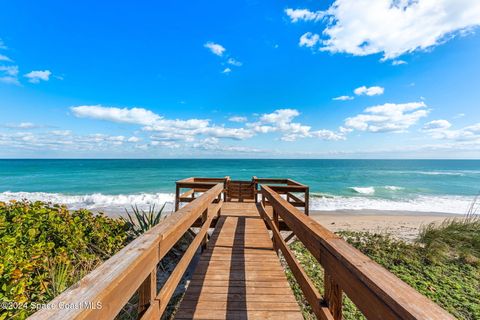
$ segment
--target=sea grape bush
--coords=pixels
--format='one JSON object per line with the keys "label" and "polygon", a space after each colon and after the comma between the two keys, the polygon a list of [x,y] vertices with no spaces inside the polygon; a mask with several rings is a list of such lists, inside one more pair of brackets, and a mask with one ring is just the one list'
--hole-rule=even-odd
{"label": "sea grape bush", "polygon": [[[40,202],[17,202],[13,201],[8,203],[0,202],[0,302],[6,306],[13,303],[46,303],[52,299],[58,294],[126,245],[128,236],[128,226],[121,219],[112,219],[100,214],[94,214],[86,210],[70,211],[64,206]],[[0,308],[0,320],[14,318],[21,320],[36,310],[18,308]]]}

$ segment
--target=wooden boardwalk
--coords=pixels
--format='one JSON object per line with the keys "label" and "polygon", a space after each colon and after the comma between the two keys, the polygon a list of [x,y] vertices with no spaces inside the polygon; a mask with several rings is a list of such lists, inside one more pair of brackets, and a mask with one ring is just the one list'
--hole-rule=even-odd
{"label": "wooden boardwalk", "polygon": [[[232,180],[228,177],[219,178],[191,177],[176,182],[175,213],[137,238],[108,260],[50,302],[51,306],[81,306],[72,308],[42,308],[28,319],[35,320],[87,319],[92,320],[116,319],[123,308],[137,295],[137,320],[157,320],[162,318],[183,276],[201,247],[205,249],[199,258],[193,275],[175,317],[179,319],[304,319],[295,299],[277,254],[279,252],[291,271],[292,277],[314,315],[320,320],[342,320],[344,297],[348,297],[368,320],[451,320],[455,318],[339,237],[328,230],[309,216],[309,187],[291,179],[252,177],[252,181]],[[297,259],[287,243],[294,236],[310,252],[323,270],[323,289],[321,293]],[[196,234],[171,273],[160,288],[157,282],[157,274],[164,272],[157,266],[187,231],[192,233],[195,228]],[[207,232],[214,227],[210,240],[205,247]],[[281,231],[291,232],[285,239]]]}
{"label": "wooden boardwalk", "polygon": [[303,319],[300,310],[272,244],[268,231],[255,203],[228,202],[224,204],[215,229],[209,242],[206,251],[202,254],[184,298],[176,315],[177,319]]}

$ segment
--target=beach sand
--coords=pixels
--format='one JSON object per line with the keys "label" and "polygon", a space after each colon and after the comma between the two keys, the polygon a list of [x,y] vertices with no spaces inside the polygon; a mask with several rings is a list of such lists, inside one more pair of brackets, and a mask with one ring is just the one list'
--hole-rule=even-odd
{"label": "beach sand", "polygon": [[334,232],[343,230],[354,231],[365,231],[379,233],[387,233],[398,239],[409,241],[414,241],[417,237],[421,226],[431,223],[440,223],[446,219],[450,218],[461,217],[461,215],[455,214],[427,212],[384,211],[382,210],[340,210],[336,211],[311,211],[309,215],[328,229]]}

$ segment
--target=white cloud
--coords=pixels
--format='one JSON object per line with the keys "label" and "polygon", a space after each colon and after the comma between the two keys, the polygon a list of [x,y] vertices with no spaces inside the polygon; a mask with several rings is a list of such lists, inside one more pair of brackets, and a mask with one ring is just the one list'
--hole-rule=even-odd
{"label": "white cloud", "polygon": [[239,61],[233,58],[229,58],[227,61],[227,63],[234,66],[239,67],[243,65],[242,62]]}
{"label": "white cloud", "polygon": [[267,114],[263,114],[260,119],[263,123],[265,123],[276,124],[280,126],[285,125],[289,123],[296,117],[300,115],[299,111],[294,109],[278,109],[271,113]]}
{"label": "white cloud", "polygon": [[307,9],[295,10],[289,9],[285,11],[293,23],[301,20],[316,21],[325,16],[327,23],[323,32],[324,38],[321,43],[320,50],[335,53],[346,53],[359,56],[382,53],[384,59],[394,59],[406,53],[428,49],[443,43],[459,35],[465,35],[480,24],[480,1],[476,0],[375,0],[336,0],[327,11],[319,12],[312,12]]}
{"label": "white cloud", "polygon": [[57,136],[70,136],[72,134],[71,130],[53,130],[49,132],[52,133],[50,134]]}
{"label": "white cloud", "polygon": [[28,132],[0,133],[0,146],[4,145],[13,148],[34,151],[42,155],[46,152],[52,151],[65,152],[73,152],[86,151],[89,155],[93,151],[104,151],[111,152],[115,150],[124,152],[130,150],[128,147],[123,148],[124,142],[134,142],[122,135],[114,136],[99,133],[83,135],[75,135],[69,130],[54,130],[45,132]]}
{"label": "white cloud", "polygon": [[33,129],[39,127],[33,123],[29,122],[20,122],[22,123],[14,124],[9,124],[5,125],[5,127],[13,129]]}
{"label": "white cloud", "polygon": [[387,103],[386,104],[365,108],[364,113],[345,119],[345,127],[361,131],[376,132],[403,132],[413,125],[414,125],[422,118],[427,116],[429,112],[424,102],[413,102],[401,104]]}
{"label": "white cloud", "polygon": [[196,135],[204,135],[222,138],[237,139],[246,139],[251,137],[255,134],[250,130],[242,128],[228,128],[221,126],[210,125],[210,120],[206,119],[189,119],[185,120],[177,119],[174,120],[165,118],[148,110],[141,108],[128,108],[104,107],[99,105],[97,106],[84,106],[72,107],[71,110],[76,117],[90,118],[115,122],[135,124],[143,126],[142,130],[153,132],[162,133],[166,139],[173,135],[175,139],[188,141],[193,139]]}
{"label": "white cloud", "polygon": [[0,66],[0,82],[8,84],[13,84],[18,85],[20,84],[18,80],[18,72],[19,74],[18,66],[14,65],[10,66]]}
{"label": "white cloud", "polygon": [[153,146],[160,146],[169,148],[174,149],[180,148],[182,146],[178,143],[173,141],[152,141],[151,144]]}
{"label": "white cloud", "polygon": [[37,70],[39,71],[32,71],[24,75],[24,77],[28,78],[28,81],[32,83],[38,83],[41,81],[48,81],[51,74],[51,71],[47,70],[42,70],[44,71]]}
{"label": "white cloud", "polygon": [[228,120],[232,122],[236,122],[240,123],[245,122],[247,121],[247,117],[241,116],[233,116],[228,119]]}
{"label": "white cloud", "polygon": [[231,72],[232,70],[231,69],[227,67],[228,68],[225,68],[222,72],[222,73],[227,74]]}
{"label": "white cloud", "polygon": [[259,121],[251,123],[247,123],[247,127],[251,128],[254,132],[261,133],[265,133],[278,132],[282,133],[281,140],[286,141],[294,141],[300,138],[317,138],[327,140],[340,140],[344,139],[344,135],[328,130],[322,130],[312,131],[310,126],[299,123],[292,122],[294,118],[301,114],[296,109],[278,109],[271,113],[261,115]]}
{"label": "white cloud", "polygon": [[449,140],[465,142],[472,142],[480,145],[480,122],[460,129],[454,130],[450,129],[451,126],[449,122],[445,120],[437,120],[437,122],[424,128],[430,135],[433,139]]}
{"label": "white cloud", "polygon": [[[71,110],[76,117],[93,118],[93,119],[140,125],[145,132],[151,132],[150,140],[161,141],[175,141],[194,142],[201,138],[209,138],[243,140],[250,138],[258,134],[264,133],[277,132],[282,134],[281,140],[292,141],[299,138],[317,138],[327,140],[337,140],[344,139],[345,130],[339,133],[327,130],[311,130],[311,127],[300,123],[293,122],[293,119],[301,113],[294,109],[278,109],[271,113],[260,115],[257,122],[246,123],[245,127],[237,128],[232,128],[221,125],[212,124],[210,120],[206,119],[188,119],[184,120],[180,119],[167,119],[149,110],[141,108],[127,108],[105,107],[99,106],[84,106],[72,107]],[[229,120],[235,122],[247,122],[247,117],[233,116]]]}
{"label": "white cloud", "polygon": [[403,60],[393,60],[392,63],[393,67],[394,66],[404,65],[408,63],[407,62]]}
{"label": "white cloud", "polygon": [[160,116],[148,110],[141,108],[134,108],[130,109],[126,108],[106,107],[99,105],[93,106],[82,106],[72,107],[71,110],[76,117],[87,118],[93,118],[93,119],[110,121],[122,123],[127,123],[143,125],[151,125],[161,118]]}
{"label": "white cloud", "polygon": [[434,120],[424,124],[423,129],[424,130],[428,131],[435,130],[442,130],[447,129],[451,127],[451,123],[449,121],[445,120]]}
{"label": "white cloud", "polygon": [[307,47],[311,47],[315,46],[318,42],[320,38],[321,37],[317,34],[313,34],[312,32],[307,32],[300,37],[299,44],[300,47],[304,46]]}
{"label": "white cloud", "polygon": [[344,95],[343,96],[339,96],[339,97],[332,98],[332,100],[343,101],[353,100],[354,98],[355,97]]}
{"label": "white cloud", "polygon": [[248,147],[242,146],[238,146],[224,145],[220,144],[218,138],[210,137],[197,142],[192,145],[192,147],[198,149],[207,151],[224,152],[247,153],[256,153],[263,152],[262,150],[255,148]]}
{"label": "white cloud", "polygon": [[285,12],[289,18],[290,18],[292,23],[295,23],[299,21],[316,21],[322,19],[325,14],[325,13],[321,11],[313,12],[307,9],[296,9],[286,8]]}
{"label": "white cloud", "polygon": [[204,47],[209,49],[212,53],[218,56],[222,56],[223,54],[226,50],[222,45],[212,42],[208,42],[204,44]]}
{"label": "white cloud", "polygon": [[380,95],[384,93],[384,89],[383,87],[375,86],[370,87],[362,86],[363,87],[356,88],[353,92],[357,95],[365,95],[369,96]]}
{"label": "white cloud", "polygon": [[133,136],[127,139],[127,141],[131,143],[135,143],[141,141],[141,139],[135,136]]}
{"label": "white cloud", "polygon": [[0,55],[0,61],[8,62],[12,62],[12,61],[8,56],[1,54]]}

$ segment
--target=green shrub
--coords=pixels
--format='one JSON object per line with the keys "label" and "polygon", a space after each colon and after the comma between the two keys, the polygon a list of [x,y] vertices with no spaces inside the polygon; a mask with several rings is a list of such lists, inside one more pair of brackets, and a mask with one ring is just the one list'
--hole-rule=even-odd
{"label": "green shrub", "polygon": [[[39,202],[12,202],[6,203],[0,202],[0,302],[34,303],[46,303],[74,283],[120,249],[126,244],[128,227],[123,220],[108,218],[101,214],[94,214],[86,210],[71,212],[64,206],[55,205]],[[34,310],[26,308],[0,310],[0,319],[12,318],[23,319]]]}
{"label": "green shrub", "polygon": [[[457,318],[469,320],[480,319],[480,266],[476,264],[466,263],[459,253],[440,259],[431,259],[432,254],[429,246],[424,246],[418,243],[408,243],[394,239],[386,235],[374,234],[362,232],[339,232],[348,242],[424,295],[438,304]],[[300,242],[296,241],[290,246],[309,276],[314,282],[318,289],[323,293],[323,270],[316,260],[303,246]],[[291,274],[287,272],[297,298],[303,307],[305,318],[315,319]],[[363,319],[359,312],[349,299],[344,298],[344,319]]]}

